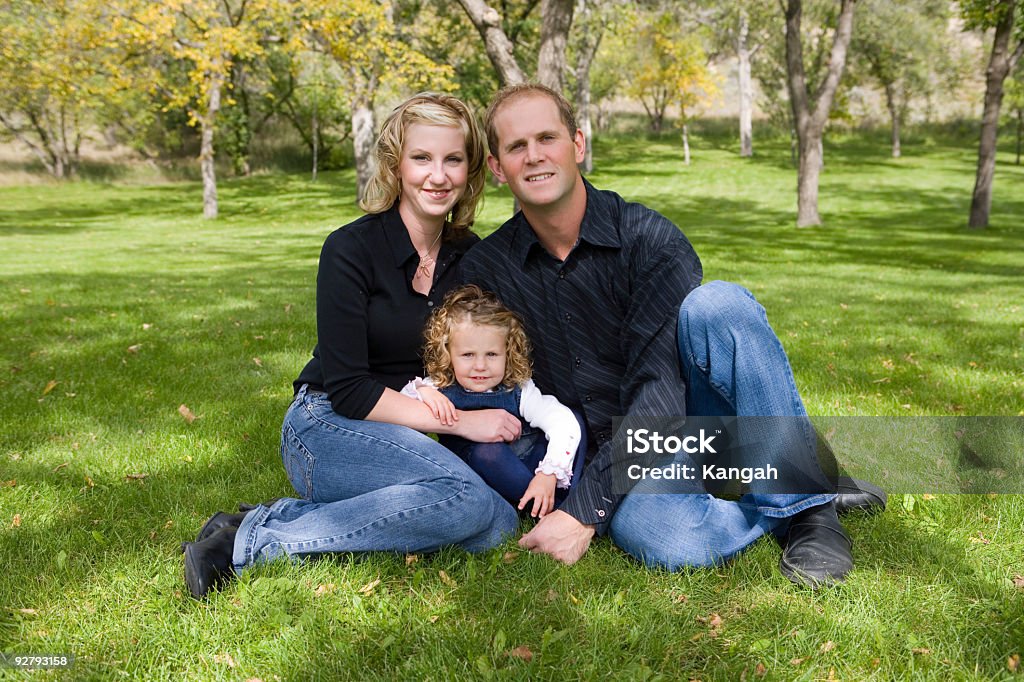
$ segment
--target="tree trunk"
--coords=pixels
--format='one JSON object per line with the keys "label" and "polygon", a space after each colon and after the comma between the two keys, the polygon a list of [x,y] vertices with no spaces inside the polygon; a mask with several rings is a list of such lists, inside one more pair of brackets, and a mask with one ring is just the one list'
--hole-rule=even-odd
{"label": "tree trunk", "polygon": [[822,224],[817,209],[818,184],[823,158],[821,143],[828,116],[845,64],[847,51],[851,37],[854,0],[842,0],[826,74],[812,100],[808,91],[803,62],[801,29],[802,0],[789,0],[785,9],[787,82],[798,141],[799,158],[798,173],[798,207],[797,226],[802,227]]}
{"label": "tree trunk", "polygon": [[745,10],[740,9],[740,22],[737,40],[739,103],[739,120],[741,148],[740,153],[741,157],[749,157],[753,156],[752,141],[752,114],[753,102],[750,53],[747,40],[749,32],[748,18]]}
{"label": "tree trunk", "polygon": [[549,87],[560,93],[565,90],[566,54],[566,45],[573,16],[574,0],[542,0],[541,9],[541,29],[537,71],[537,78],[540,83]]}
{"label": "tree trunk", "polygon": [[690,154],[690,148],[688,138],[688,126],[684,123],[682,126],[682,139],[684,151],[684,165],[689,166],[691,161]]}
{"label": "tree trunk", "polygon": [[458,0],[462,6],[484,41],[486,53],[497,73],[502,86],[525,82],[526,79],[514,56],[512,43],[501,27],[501,15],[482,0]]}
{"label": "tree trunk", "polygon": [[312,151],[312,181],[316,183],[318,172],[319,135],[318,106],[318,91],[314,91],[313,107],[311,121]]}
{"label": "tree trunk", "polygon": [[222,76],[214,69],[210,82],[205,110],[200,117],[201,136],[200,157],[200,162],[203,185],[203,213],[205,218],[214,220],[218,215],[218,203],[213,142],[216,117],[220,108],[221,100]]}
{"label": "tree trunk", "polygon": [[818,187],[823,158],[821,147],[816,140],[811,143],[799,143],[798,189],[798,211],[797,226],[801,227],[817,225],[821,224],[818,208]]}
{"label": "tree trunk", "polygon": [[1024,108],[1017,108],[1017,118],[1018,120],[1016,134],[1016,165],[1021,165],[1021,151],[1022,131],[1024,131]]}
{"label": "tree trunk", "polygon": [[895,84],[891,83],[886,83],[884,87],[887,107],[890,114],[891,124],[892,158],[898,158],[901,156],[900,137],[900,124],[901,112]]}
{"label": "tree trunk", "polygon": [[1003,15],[996,27],[990,59],[986,72],[986,88],[980,137],[976,180],[972,198],[968,226],[979,230],[988,226],[991,206],[992,185],[995,168],[999,115],[1003,93],[1004,81],[1024,47],[1024,41],[1012,55],[1010,49],[1010,40],[1014,30],[1015,8],[1016,0],[1006,0],[1000,3],[1003,7]]}
{"label": "tree trunk", "polygon": [[577,56],[576,73],[576,98],[577,120],[580,127],[584,134],[586,142],[585,155],[581,167],[582,172],[589,173],[593,171],[593,131],[591,109],[591,95],[590,72],[593,61],[603,36],[603,26],[595,26],[585,20],[590,18],[590,7],[585,0],[579,0],[577,16],[584,20],[584,39]]}
{"label": "tree trunk", "polygon": [[374,134],[374,126],[372,105],[365,95],[359,95],[352,104],[351,116],[357,180],[357,200],[362,198],[366,187],[373,172],[373,164],[371,156]]}

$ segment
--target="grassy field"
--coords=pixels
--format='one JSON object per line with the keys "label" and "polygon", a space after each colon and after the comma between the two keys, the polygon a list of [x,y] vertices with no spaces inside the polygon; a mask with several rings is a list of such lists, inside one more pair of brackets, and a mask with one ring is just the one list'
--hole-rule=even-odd
{"label": "grassy field", "polygon": [[[1016,495],[899,495],[879,518],[848,517],[857,568],[840,589],[815,593],[794,587],[776,570],[780,548],[767,538],[721,569],[675,573],[645,570],[602,538],[574,568],[523,553],[512,543],[479,557],[448,550],[432,556],[339,556],[298,567],[282,563],[259,567],[204,603],[187,597],[178,548],[213,511],[290,492],[278,455],[279,428],[294,378],[314,345],[314,286],[318,249],[329,230],[356,217],[352,173],[336,173],[311,184],[305,176],[271,175],[221,182],[221,220],[202,221],[198,184],[133,186],[90,183],[0,187],[0,652],[75,655],[74,669],[64,673],[0,672],[0,678],[61,676],[79,679],[209,680],[546,678],[709,679],[1010,679],[1024,646],[1024,498]],[[685,169],[672,139],[601,139],[593,182],[656,208],[680,225],[703,258],[706,278],[736,281],[756,293],[786,348],[812,415],[1024,415],[1024,168],[999,160],[990,230],[965,230],[975,160],[970,145],[911,138],[900,160],[887,159],[884,136],[830,139],[820,197],[824,228],[795,229],[795,178],[786,144],[761,144],[750,161],[715,139],[695,139],[694,164]],[[491,188],[480,222],[481,233],[492,231],[511,210],[508,191]]]}

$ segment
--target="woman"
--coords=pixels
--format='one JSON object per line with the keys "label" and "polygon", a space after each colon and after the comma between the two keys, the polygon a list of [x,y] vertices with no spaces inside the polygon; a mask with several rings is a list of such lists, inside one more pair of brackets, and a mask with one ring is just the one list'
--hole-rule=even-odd
{"label": "woman", "polygon": [[512,441],[519,435],[520,422],[503,410],[460,412],[453,426],[442,425],[426,405],[397,392],[412,377],[423,373],[419,351],[424,323],[429,313],[456,284],[456,266],[463,253],[479,239],[469,231],[485,184],[484,143],[476,120],[464,103],[447,95],[422,93],[399,105],[383,124],[375,149],[376,167],[360,205],[368,214],[331,234],[323,245],[317,279],[317,346],[295,383],[295,398],[283,421],[281,452],[289,479],[301,499],[281,499],[243,514],[218,513],[206,523],[195,543],[185,544],[185,577],[192,595],[197,598],[250,564],[284,555],[299,556],[329,552],[373,551],[426,552],[451,544],[476,552],[493,547],[517,528],[517,513],[463,462],[424,433],[449,433],[479,442]]}

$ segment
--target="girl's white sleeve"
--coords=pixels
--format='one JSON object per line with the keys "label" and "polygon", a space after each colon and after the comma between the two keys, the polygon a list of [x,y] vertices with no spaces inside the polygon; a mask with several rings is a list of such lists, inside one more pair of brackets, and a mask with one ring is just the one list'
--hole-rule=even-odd
{"label": "girl's white sleeve", "polygon": [[534,473],[555,474],[558,488],[568,488],[571,480],[575,455],[581,439],[581,433],[579,424],[571,410],[559,402],[555,397],[542,394],[531,379],[522,384],[522,395],[520,405],[520,414],[530,425],[543,431],[548,439],[548,445],[546,454]]}
{"label": "girl's white sleeve", "polygon": [[434,381],[428,377],[426,378],[416,377],[406,384],[400,391],[401,394],[416,400],[422,401],[417,389],[421,387],[425,387],[436,388]]}

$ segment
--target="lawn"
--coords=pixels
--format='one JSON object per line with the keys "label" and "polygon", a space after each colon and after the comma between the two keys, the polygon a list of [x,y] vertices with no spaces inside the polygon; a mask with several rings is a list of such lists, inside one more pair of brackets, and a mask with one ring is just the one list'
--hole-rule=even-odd
{"label": "lawn", "polygon": [[[520,552],[513,542],[478,557],[450,549],[431,556],[339,556],[300,566],[278,563],[254,569],[203,603],[187,597],[178,549],[213,511],[290,492],[278,455],[280,423],[296,376],[315,342],[314,291],[318,249],[330,230],[356,217],[352,172],[337,172],[311,183],[306,176],[274,174],[221,182],[221,220],[202,221],[198,183],[145,186],[84,182],[0,188],[0,557],[0,652],[74,655],[70,678],[204,680],[547,678],[710,679],[1009,679],[1024,648],[1024,496],[934,494],[926,488],[894,496],[885,515],[847,517],[857,568],[840,589],[815,593],[792,586],[777,570],[780,548],[768,538],[724,568],[675,573],[645,570],[603,538],[572,568]],[[599,140],[592,182],[658,209],[681,227],[702,256],[706,278],[736,281],[754,291],[789,353],[808,410],[821,417],[1024,415],[1024,170],[1004,154],[996,176],[992,228],[977,233],[964,228],[975,166],[971,145],[924,138],[906,140],[903,159],[887,159],[884,135],[830,139],[821,189],[823,228],[795,229],[795,177],[785,142],[761,144],[754,159],[741,160],[724,140],[696,137],[693,166],[683,167],[672,138],[619,137]],[[491,187],[479,223],[481,235],[493,230],[512,209],[508,191]],[[49,675],[0,670],[0,679]]]}

